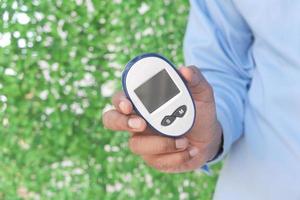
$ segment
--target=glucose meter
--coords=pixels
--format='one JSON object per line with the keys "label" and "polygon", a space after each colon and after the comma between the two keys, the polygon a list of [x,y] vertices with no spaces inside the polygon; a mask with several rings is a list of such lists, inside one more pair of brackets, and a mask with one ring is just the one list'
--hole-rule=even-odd
{"label": "glucose meter", "polygon": [[190,93],[184,81],[172,63],[162,56],[158,54],[150,53],[152,54],[143,54],[136,57],[127,64],[122,76],[122,81],[123,89],[127,97],[131,100],[136,112],[142,116],[152,128],[163,135],[175,137],[181,136],[190,130],[194,123],[195,117],[195,106]]}

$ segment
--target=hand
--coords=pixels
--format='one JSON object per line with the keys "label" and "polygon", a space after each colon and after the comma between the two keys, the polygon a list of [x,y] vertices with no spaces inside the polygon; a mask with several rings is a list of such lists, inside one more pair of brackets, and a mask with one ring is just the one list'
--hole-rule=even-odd
{"label": "hand", "polygon": [[116,109],[104,113],[103,118],[103,122],[104,126],[112,130],[132,132],[129,142],[129,146],[132,152],[141,156],[147,164],[155,168],[160,171],[165,172],[174,173],[190,171],[199,168],[216,155],[220,147],[222,134],[221,126],[217,120],[215,105],[212,88],[195,66],[189,67],[183,67],[179,69],[180,72],[186,80],[195,103],[196,111],[196,118],[195,123],[191,130],[181,138],[172,138],[163,136],[158,134],[146,124],[145,120],[134,113],[132,104],[125,96],[122,92],[117,92],[111,100]]}

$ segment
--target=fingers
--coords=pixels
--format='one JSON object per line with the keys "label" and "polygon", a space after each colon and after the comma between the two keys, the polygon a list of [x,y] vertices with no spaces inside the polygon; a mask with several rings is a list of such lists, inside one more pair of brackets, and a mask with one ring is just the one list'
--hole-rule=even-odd
{"label": "fingers", "polygon": [[196,147],[192,147],[192,148],[182,151],[168,154],[156,155],[151,155],[143,156],[143,158],[147,164],[156,169],[160,171],[169,172],[167,171],[171,172],[173,171],[175,172],[179,169],[184,165],[190,161],[196,156],[197,156],[199,152],[197,148]]}
{"label": "fingers", "polygon": [[133,108],[132,104],[126,97],[124,93],[124,92],[119,91],[121,92],[117,92],[112,98],[112,103],[116,109],[118,111],[126,115],[127,115],[133,112]]}
{"label": "fingers", "polygon": [[173,172],[173,173],[177,172],[186,171],[187,168],[185,166],[196,157],[199,153],[199,149],[195,147],[190,146],[187,138],[180,138],[176,139],[157,135],[149,134],[150,135],[145,134],[141,135],[140,134],[136,134],[131,137],[129,142],[129,146],[132,152],[140,155],[144,159],[147,164],[160,171],[165,172]]}
{"label": "fingers", "polygon": [[213,92],[212,88],[201,73],[199,69],[197,67],[193,66],[188,66],[190,67],[182,67],[178,70],[180,71],[182,75],[188,83],[188,86],[195,100],[207,101],[208,102],[213,101]]}
{"label": "fingers", "polygon": [[181,151],[187,148],[189,144],[187,139],[185,138],[181,138],[175,139],[173,138],[156,135],[146,135],[134,134],[129,141],[129,147],[133,153],[141,155],[150,155],[163,154],[173,152]]}
{"label": "fingers", "polygon": [[142,118],[136,115],[130,115],[128,116],[121,113],[116,110],[110,110],[103,114],[103,123],[106,128],[117,131],[124,131],[137,132],[141,132],[145,130],[147,126],[145,120]]}
{"label": "fingers", "polygon": [[113,96],[112,101],[113,105],[117,109],[108,111],[103,114],[103,124],[106,128],[117,131],[142,132],[146,129],[147,125],[144,119],[136,115],[133,115],[133,106],[131,102],[127,99],[123,92],[118,92]]}

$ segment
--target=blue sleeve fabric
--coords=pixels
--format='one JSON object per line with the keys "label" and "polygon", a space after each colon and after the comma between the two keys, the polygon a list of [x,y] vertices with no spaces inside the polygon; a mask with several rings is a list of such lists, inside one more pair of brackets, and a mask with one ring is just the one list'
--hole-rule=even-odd
{"label": "blue sleeve fabric", "polygon": [[249,85],[251,81],[251,73],[254,67],[254,63],[251,52],[253,40],[253,36],[249,27],[234,5],[233,0],[190,0],[191,7],[187,29],[184,41],[184,48],[185,60],[187,65],[194,65],[198,67],[208,81],[213,87],[217,113],[217,117],[222,126],[223,132],[223,152],[213,160],[208,162],[209,165],[220,161],[229,150],[231,146],[243,134],[244,107],[244,103],[246,98]]}

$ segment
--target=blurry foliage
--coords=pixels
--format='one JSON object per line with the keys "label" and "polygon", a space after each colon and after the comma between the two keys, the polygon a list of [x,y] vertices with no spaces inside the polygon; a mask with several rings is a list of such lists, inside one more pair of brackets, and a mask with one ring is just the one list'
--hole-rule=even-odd
{"label": "blurry foliage", "polygon": [[216,176],[208,177],[198,173],[189,173],[173,175],[160,173],[146,166],[138,157],[131,154],[127,147],[128,134],[120,132],[114,132],[104,129],[101,123],[101,116],[104,108],[109,108],[110,97],[115,90],[120,89],[120,76],[125,63],[135,55],[145,52],[158,52],[169,58],[178,65],[183,65],[182,44],[189,6],[186,0],[143,1],[101,0],[38,0],[26,1],[0,0],[0,161],[0,199],[154,199],[210,199],[214,188]]}

